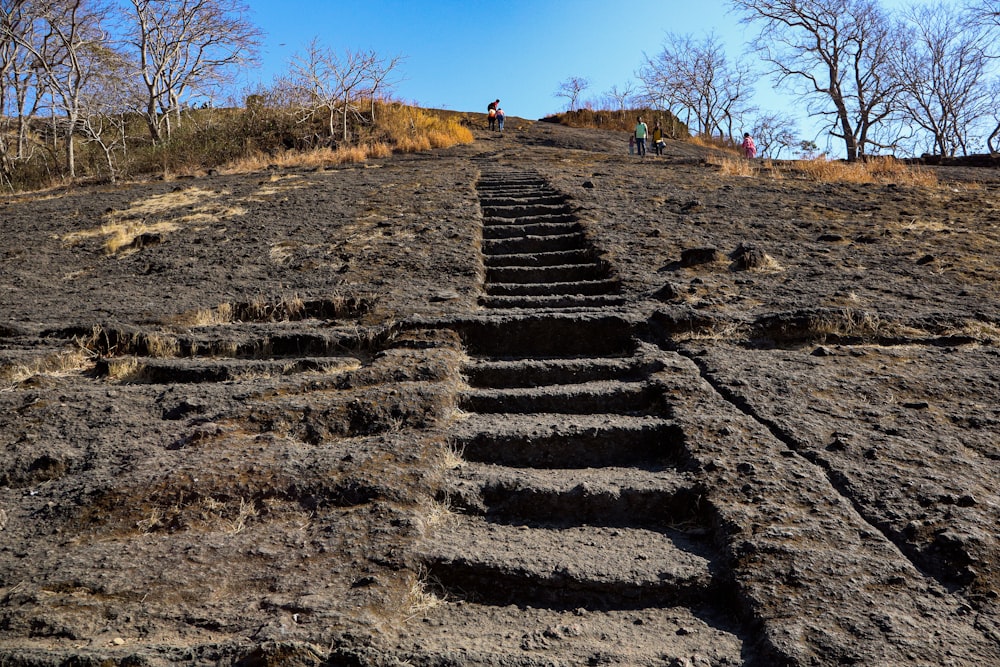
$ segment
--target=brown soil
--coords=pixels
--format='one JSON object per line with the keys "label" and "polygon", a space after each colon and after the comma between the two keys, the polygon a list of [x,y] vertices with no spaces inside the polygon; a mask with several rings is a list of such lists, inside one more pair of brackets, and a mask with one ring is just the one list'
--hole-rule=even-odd
{"label": "brown soil", "polygon": [[510,119],[504,137],[479,130],[473,145],[355,166],[60,191],[6,199],[0,210],[0,665],[977,665],[1000,664],[999,476],[1000,172],[936,167],[940,186],[819,184],[795,175],[724,176],[707,161],[708,150],[671,142],[665,157],[629,157],[624,136]]}

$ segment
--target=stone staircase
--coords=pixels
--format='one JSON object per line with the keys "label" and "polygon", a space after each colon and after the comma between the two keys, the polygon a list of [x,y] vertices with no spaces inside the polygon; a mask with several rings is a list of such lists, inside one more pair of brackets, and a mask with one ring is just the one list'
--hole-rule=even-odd
{"label": "stone staircase", "polygon": [[587,239],[586,229],[566,201],[535,173],[509,170],[484,175],[478,185],[483,216],[483,260],[486,267],[482,317],[462,331],[469,360],[463,372],[468,385],[459,402],[463,417],[450,429],[450,445],[462,458],[448,478],[446,496],[452,511],[423,544],[421,555],[429,584],[443,602],[421,616],[420,642],[433,641],[438,655],[467,664],[553,664],[554,655],[570,664],[697,664],[739,664],[742,643],[713,563],[718,559],[700,502],[701,490],[684,469],[683,432],[674,422],[658,374],[663,369],[656,349],[635,339],[630,323],[613,311],[622,301],[613,271]]}

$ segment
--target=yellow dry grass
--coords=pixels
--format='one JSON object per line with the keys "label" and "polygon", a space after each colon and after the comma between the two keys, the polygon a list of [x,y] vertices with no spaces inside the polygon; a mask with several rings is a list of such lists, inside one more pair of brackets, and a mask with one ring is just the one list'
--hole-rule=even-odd
{"label": "yellow dry grass", "polygon": [[966,320],[963,325],[953,330],[948,331],[943,335],[962,336],[967,336],[981,342],[989,342],[995,345],[1000,339],[1000,326],[987,322],[975,320]]}
{"label": "yellow dry grass", "polygon": [[444,119],[415,108],[400,106],[385,107],[379,116],[378,129],[384,135],[390,137],[390,141],[375,141],[334,148],[320,148],[307,151],[287,151],[276,154],[254,153],[226,165],[220,171],[227,174],[248,173],[274,167],[283,168],[323,168],[336,165],[361,163],[371,159],[385,158],[396,152],[406,153],[423,151],[472,142],[473,138],[471,131],[454,118]]}
{"label": "yellow dry grass", "polygon": [[137,238],[147,235],[159,235],[178,230],[180,226],[173,222],[163,222],[152,224],[148,224],[132,221],[127,221],[121,224],[107,225],[103,226],[101,231],[109,236],[104,243],[107,254],[115,255],[125,250],[135,250],[134,244]]}
{"label": "yellow dry grass", "polygon": [[142,375],[143,367],[140,363],[138,358],[134,356],[127,356],[108,360],[106,378],[108,382],[121,384],[125,384],[137,381]]}
{"label": "yellow dry grass", "polygon": [[723,157],[721,158],[709,158],[708,163],[718,166],[722,175],[746,177],[756,176],[759,172],[759,168],[749,160],[745,159]]}
{"label": "yellow dry grass", "polygon": [[434,593],[430,584],[426,579],[426,573],[421,573],[412,580],[410,587],[406,590],[402,604],[402,608],[404,616],[404,622],[427,612],[444,603],[444,600]]}
{"label": "yellow dry grass", "polygon": [[61,242],[70,247],[91,238],[105,237],[104,248],[108,255],[125,254],[138,250],[136,240],[145,235],[162,236],[186,227],[202,224],[210,224],[246,214],[246,209],[222,203],[229,193],[224,191],[219,192],[197,187],[193,187],[152,196],[132,202],[127,209],[110,211],[104,217],[105,222],[99,227],[77,231],[61,236]]}
{"label": "yellow dry grass", "polygon": [[685,141],[694,145],[701,147],[714,149],[742,157],[740,150],[734,141],[712,136],[702,135],[696,135],[685,139]]}
{"label": "yellow dry grass", "polygon": [[[245,303],[223,303],[213,308],[200,309],[172,317],[169,323],[176,326],[195,327],[226,325],[239,320],[261,322],[279,322],[300,320],[308,316],[306,301],[297,294],[286,294],[274,300],[257,297]],[[326,299],[335,312],[349,313],[351,300],[345,295],[333,294]]]}
{"label": "yellow dry grass", "polygon": [[7,385],[15,385],[38,376],[56,377],[65,376],[81,372],[90,367],[93,355],[84,349],[74,349],[61,351],[40,356],[28,363],[4,365],[0,365],[0,383]]}
{"label": "yellow dry grass", "polygon": [[256,152],[229,163],[219,170],[222,174],[240,174],[256,172],[271,168],[295,168],[318,169],[344,164],[362,163],[371,158],[384,158],[392,154],[392,148],[383,142],[375,142],[354,146],[346,146],[335,148],[324,147],[303,151],[290,150],[275,154]]}
{"label": "yellow dry grass", "polygon": [[865,161],[847,162],[820,157],[810,160],[800,161],[794,165],[793,170],[811,180],[819,182],[853,183],[857,184],[878,183],[891,183],[914,186],[931,186],[939,184],[935,174],[919,167],[911,166],[890,157],[873,158]]}

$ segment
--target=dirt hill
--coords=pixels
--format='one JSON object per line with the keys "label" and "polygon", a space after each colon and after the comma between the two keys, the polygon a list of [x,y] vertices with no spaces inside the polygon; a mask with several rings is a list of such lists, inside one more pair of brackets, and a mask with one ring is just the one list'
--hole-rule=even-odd
{"label": "dirt hill", "polygon": [[509,119],[504,136],[478,129],[474,145],[345,167],[78,189],[5,199],[0,213],[0,666],[95,665],[979,665],[1000,664],[1000,494],[1000,355],[1000,208],[998,171],[935,167],[939,185],[821,183],[785,171],[723,176],[705,148],[671,142],[665,156],[629,157],[624,136]]}

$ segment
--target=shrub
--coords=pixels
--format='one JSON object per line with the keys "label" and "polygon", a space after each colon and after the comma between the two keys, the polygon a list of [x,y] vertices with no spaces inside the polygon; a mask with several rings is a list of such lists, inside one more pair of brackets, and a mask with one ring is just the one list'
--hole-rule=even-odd
{"label": "shrub", "polygon": [[543,121],[561,124],[572,127],[600,129],[630,132],[634,129],[637,117],[643,117],[651,129],[655,122],[659,121],[666,135],[674,139],[686,138],[690,136],[687,126],[668,110],[654,110],[649,108],[618,110],[619,111],[584,109],[547,116]]}

